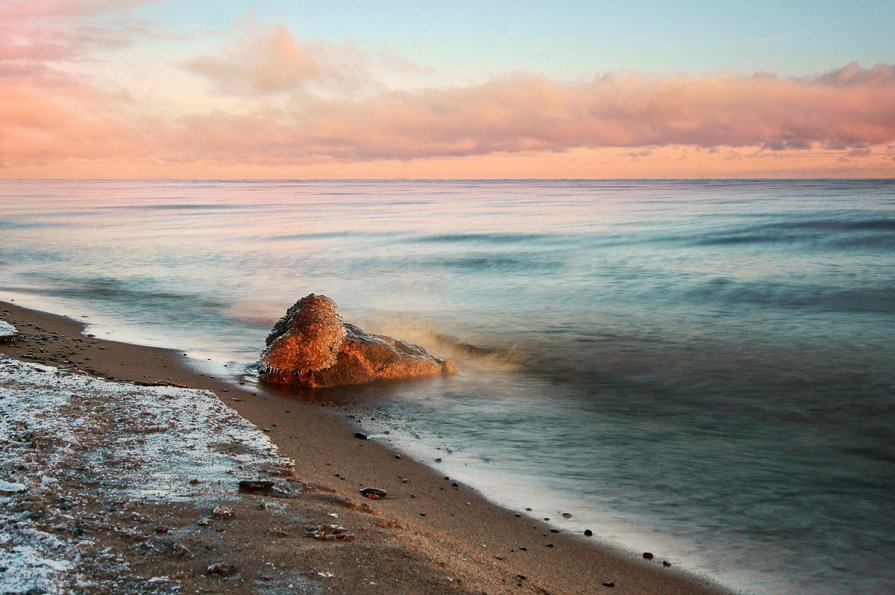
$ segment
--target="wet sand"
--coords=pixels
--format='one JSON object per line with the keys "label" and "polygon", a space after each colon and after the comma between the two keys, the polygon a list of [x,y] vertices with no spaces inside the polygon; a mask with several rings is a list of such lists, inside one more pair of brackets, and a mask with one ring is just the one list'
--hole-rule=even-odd
{"label": "wet sand", "polygon": [[[259,507],[257,496],[246,496],[234,506],[237,516],[211,530],[194,524],[206,505],[129,503],[128,510],[139,511],[143,526],[135,529],[147,540],[168,540],[176,550],[180,538],[190,556],[148,553],[116,533],[96,535],[128,561],[133,571],[178,578],[184,592],[260,592],[320,589],[337,592],[512,592],[565,593],[623,592],[630,593],[717,593],[724,592],[704,579],[683,572],[659,559],[645,560],[638,554],[618,551],[599,542],[600,526],[593,527],[594,537],[551,532],[551,527],[522,513],[499,508],[468,488],[407,457],[397,458],[395,452],[372,440],[358,440],[340,407],[240,385],[234,379],[214,378],[191,367],[181,352],[108,341],[84,335],[81,322],[0,302],[0,318],[16,326],[21,333],[14,344],[0,344],[0,352],[21,360],[62,367],[115,381],[182,386],[209,390],[253,424],[263,429],[284,455],[295,461],[294,480],[303,487],[300,497],[277,500],[278,514]],[[356,535],[354,541],[318,541],[305,536],[306,527],[336,522]],[[231,577],[208,577],[207,566],[224,560],[240,569]],[[379,500],[366,500],[358,491],[367,486],[385,489],[389,496]],[[167,533],[153,532],[161,524],[184,529]]]}

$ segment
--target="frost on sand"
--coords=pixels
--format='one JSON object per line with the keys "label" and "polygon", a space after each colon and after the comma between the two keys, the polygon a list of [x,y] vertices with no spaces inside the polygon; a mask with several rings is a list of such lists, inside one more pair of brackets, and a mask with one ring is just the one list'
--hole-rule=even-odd
{"label": "frost on sand", "polygon": [[[209,392],[163,386],[144,387],[74,374],[55,368],[22,362],[0,355],[0,593],[81,591],[95,586],[101,589],[134,588],[118,582],[127,572],[127,562],[86,537],[79,527],[86,523],[108,523],[101,510],[124,510],[131,503],[198,502],[237,498],[239,480],[287,474],[292,465],[261,432]],[[178,586],[173,582],[165,587],[174,592]],[[166,590],[155,584],[151,591]]]}

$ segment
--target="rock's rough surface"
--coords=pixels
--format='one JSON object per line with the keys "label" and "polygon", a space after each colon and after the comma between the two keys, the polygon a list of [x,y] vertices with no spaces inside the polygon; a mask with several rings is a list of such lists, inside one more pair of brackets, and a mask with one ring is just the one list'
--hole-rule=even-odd
{"label": "rock's rough surface", "polygon": [[390,337],[370,334],[353,325],[343,322],[334,302],[326,296],[311,294],[295,303],[276,324],[266,340],[267,346],[260,358],[261,380],[277,384],[291,384],[313,388],[360,384],[382,379],[389,380],[410,379],[457,373],[457,369],[452,363],[432,356],[420,346]]}

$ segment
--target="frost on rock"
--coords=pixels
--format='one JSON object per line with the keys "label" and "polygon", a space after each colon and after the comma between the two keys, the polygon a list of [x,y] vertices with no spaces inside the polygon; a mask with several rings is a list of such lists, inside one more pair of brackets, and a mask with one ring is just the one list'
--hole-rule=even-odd
{"label": "frost on rock", "polygon": [[[70,507],[95,503],[120,507],[130,502],[204,502],[238,498],[239,480],[291,474],[292,462],[280,455],[267,436],[207,391],[161,386],[145,387],[70,374],[56,368],[23,362],[0,355],[0,568],[0,593],[34,590],[49,592],[81,591],[85,586],[85,565],[103,565],[108,576],[126,574],[126,563],[97,546],[73,535]],[[67,502],[65,507],[50,506],[51,502]]]}
{"label": "frost on rock", "polygon": [[4,321],[0,320],[0,343],[9,341],[14,340],[18,332],[16,328],[12,325]]}

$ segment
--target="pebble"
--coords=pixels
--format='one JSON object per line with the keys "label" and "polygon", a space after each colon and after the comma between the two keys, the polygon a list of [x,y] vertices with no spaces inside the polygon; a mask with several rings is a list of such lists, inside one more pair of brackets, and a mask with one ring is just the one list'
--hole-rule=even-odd
{"label": "pebble", "polygon": [[230,519],[235,517],[235,513],[232,508],[225,506],[218,506],[213,509],[212,513],[216,518],[225,519]]}
{"label": "pebble", "polygon": [[169,527],[165,525],[160,525],[155,528],[155,533],[165,534],[169,532]]}
{"label": "pebble", "polygon": [[395,454],[394,457],[396,459],[400,459],[402,458],[400,454]]}
{"label": "pebble", "polygon": [[592,530],[588,529],[584,531],[584,535],[589,537],[593,536],[593,534]]}
{"label": "pebble", "polygon": [[671,567],[672,565],[672,563],[666,560],[663,561],[663,566],[666,567]]}
{"label": "pebble", "polygon": [[360,493],[365,497],[369,499],[379,499],[387,497],[387,492],[382,489],[371,487],[367,487],[360,490]]}
{"label": "pebble", "polygon": [[236,566],[232,564],[220,563],[214,563],[216,564],[209,565],[206,570],[206,575],[214,577],[225,577],[230,576],[236,572]]}
{"label": "pebble", "polygon": [[654,558],[654,554],[650,552],[644,552],[642,556],[643,556],[643,559],[650,560]]}
{"label": "pebble", "polygon": [[565,519],[569,519],[572,518],[572,514],[567,512],[563,512],[561,516]]}
{"label": "pebble", "polygon": [[355,438],[363,440],[367,440],[368,439],[368,435],[362,432],[356,432],[354,435]]}
{"label": "pebble", "polygon": [[615,587],[614,581],[608,580],[610,581],[605,581],[601,584],[605,587],[611,587],[609,588]]}
{"label": "pebble", "polygon": [[267,480],[241,480],[239,483],[239,491],[245,493],[269,493],[274,486],[274,482]]}
{"label": "pebble", "polygon": [[442,462],[442,458],[436,458],[435,461],[436,463],[440,463]]}
{"label": "pebble", "polygon": [[305,533],[306,537],[310,537],[315,539],[327,541],[354,541],[355,535],[340,525],[328,524],[321,525],[307,529]]}

